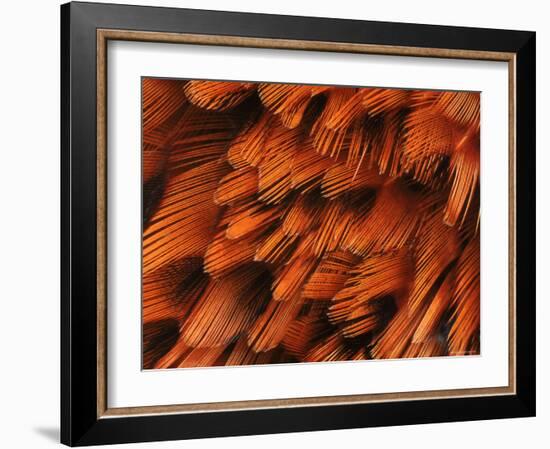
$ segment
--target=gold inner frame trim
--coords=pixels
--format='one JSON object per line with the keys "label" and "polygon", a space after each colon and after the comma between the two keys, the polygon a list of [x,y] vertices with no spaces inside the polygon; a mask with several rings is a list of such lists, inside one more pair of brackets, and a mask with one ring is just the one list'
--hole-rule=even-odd
{"label": "gold inner frame trim", "polygon": [[[516,281],[515,235],[516,215],[516,182],[515,178],[516,144],[515,128],[516,124],[516,53],[365,44],[255,38],[228,36],[154,32],[108,29],[97,29],[97,254],[97,418],[113,418],[125,416],[209,412],[236,410],[336,405],[413,400],[512,395],[516,393],[516,304],[515,289]],[[109,408],[107,397],[107,252],[107,45],[109,40],[241,47],[374,54],[385,55],[498,61],[507,62],[509,75],[509,289],[509,386],[479,388],[332,396],[187,404]]]}

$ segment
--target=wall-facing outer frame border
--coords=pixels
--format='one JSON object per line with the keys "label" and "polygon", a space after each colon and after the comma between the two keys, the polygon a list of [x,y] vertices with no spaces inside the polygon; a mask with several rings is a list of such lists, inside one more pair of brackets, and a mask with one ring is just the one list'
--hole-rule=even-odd
{"label": "wall-facing outer frame border", "polygon": [[[79,445],[253,434],[527,416],[533,416],[535,411],[535,282],[534,278],[535,144],[535,34],[527,32],[237,13],[82,3],[62,5],[62,95],[61,99],[62,187],[62,318],[61,439],[64,444]],[[510,109],[511,201],[515,214],[511,214],[511,255],[517,262],[511,271],[510,284],[512,313],[511,330],[516,344],[511,346],[511,389],[488,391],[423,392],[419,395],[402,394],[278,401],[260,404],[220,404],[209,407],[176,406],[129,409],[107,409],[105,391],[105,263],[105,138],[105,52],[107,39],[133,40],[353,52],[418,56],[500,60],[509,61],[511,96],[516,101]]]}

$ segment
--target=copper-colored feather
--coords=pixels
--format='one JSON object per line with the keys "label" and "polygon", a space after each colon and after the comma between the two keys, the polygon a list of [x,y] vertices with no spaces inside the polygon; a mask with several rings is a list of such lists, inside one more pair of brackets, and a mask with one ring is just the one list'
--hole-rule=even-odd
{"label": "copper-colored feather", "polygon": [[310,86],[304,85],[282,84],[263,83],[259,85],[258,91],[260,98],[264,105],[275,114],[279,115],[282,123],[285,127],[294,128],[299,125],[312,98],[328,89],[326,86]]}
{"label": "copper-colored feather", "polygon": [[248,344],[257,352],[264,352],[276,348],[282,341],[287,331],[288,327],[298,315],[303,303],[302,296],[298,294],[286,301],[279,301],[271,300],[265,310],[255,322],[248,333]]}
{"label": "copper-colored feather", "polygon": [[323,310],[314,310],[313,312],[299,317],[288,325],[288,329],[281,343],[282,346],[287,353],[299,359],[303,359],[316,342],[326,334],[327,325],[323,320]]}
{"label": "copper-colored feather", "polygon": [[255,167],[258,165],[265,155],[265,145],[273,130],[272,126],[276,121],[269,112],[265,112],[253,123],[245,127],[239,135],[237,135],[227,150],[227,156],[228,160],[234,168],[242,168],[248,165]]}
{"label": "copper-colored feather", "polygon": [[279,225],[273,232],[269,234],[258,244],[254,258],[257,261],[261,261],[273,264],[281,264],[287,261],[290,256],[293,252],[298,240],[298,235],[285,233],[283,228]]}
{"label": "copper-colored feather", "polygon": [[231,239],[227,238],[225,229],[221,229],[215,236],[207,248],[204,258],[204,271],[215,278],[219,278],[237,269],[245,263],[253,260],[256,250],[257,244],[257,237],[254,233],[248,234],[242,238],[238,239]]}
{"label": "copper-colored feather", "polygon": [[168,182],[157,211],[150,220],[149,225],[144,231],[143,240],[143,267],[145,271],[152,271],[166,264],[178,261],[186,257],[202,256],[213,235],[214,230],[213,223],[220,209],[214,202],[214,193],[220,179],[227,171],[226,167],[218,161],[213,161],[172,177]]}
{"label": "copper-colored feather", "polygon": [[172,319],[178,321],[184,319],[190,308],[201,295],[207,282],[206,277],[202,275],[202,258],[188,258],[177,263],[167,266],[160,270],[144,274],[142,291],[143,323]]}
{"label": "copper-colored feather", "polygon": [[344,286],[333,298],[333,304],[329,309],[328,315],[331,320],[337,323],[356,319],[376,312],[379,308],[378,300],[388,295],[392,295],[399,299],[407,296],[413,279],[413,263],[409,254],[406,250],[402,249],[389,253],[368,257],[355,267]]}
{"label": "copper-colored feather", "polygon": [[243,200],[258,192],[258,177],[256,169],[249,167],[231,172],[219,181],[219,185],[214,195],[214,199],[217,204],[226,205],[241,200]]}
{"label": "copper-colored feather", "polygon": [[354,96],[355,89],[336,88],[330,90],[327,95],[326,103],[322,112],[315,122],[311,129],[310,133],[313,139],[314,146],[320,154],[336,158],[349,144],[349,139],[346,138],[347,134],[347,128],[339,129],[334,129],[328,125],[334,118],[335,114],[338,114],[342,107]]}
{"label": "copper-colored feather", "polygon": [[477,92],[441,92],[437,99],[433,104],[434,109],[441,113],[454,122],[465,127],[473,127],[479,131],[480,117],[480,94]]}
{"label": "copper-colored feather", "polygon": [[201,300],[194,307],[182,325],[181,330],[181,338],[185,345],[196,347],[216,347],[227,344],[244,332],[248,330],[269,299],[269,290],[268,279],[260,266],[251,265],[217,280],[211,280],[204,293]]}
{"label": "copper-colored feather", "polygon": [[403,161],[404,169],[412,174],[419,181],[425,184],[433,183],[441,164],[453,151],[456,130],[447,118],[430,107],[421,107],[411,112],[404,121],[403,140]]}
{"label": "copper-colored feather", "polygon": [[303,295],[305,298],[317,300],[329,300],[342,290],[354,267],[360,259],[352,253],[340,250],[326,254],[324,258],[319,264],[316,270],[311,276],[304,287]]}
{"label": "copper-colored feather", "polygon": [[236,343],[232,349],[225,362],[225,366],[262,364],[272,363],[272,361],[277,359],[280,355],[281,351],[277,349],[260,352],[256,352],[249,346],[245,337],[241,337]]}
{"label": "copper-colored feather", "polygon": [[357,350],[350,349],[345,343],[345,339],[341,333],[334,333],[311,349],[304,358],[304,361],[308,362],[335,361],[340,361],[357,359],[361,359],[364,357],[357,357]]}
{"label": "copper-colored feather", "polygon": [[322,180],[325,175],[335,163],[332,159],[319,155],[308,140],[294,155],[290,165],[291,171],[291,187],[298,190],[303,194],[311,191],[321,185]]}
{"label": "copper-colored feather", "polygon": [[474,196],[478,188],[480,168],[479,141],[479,134],[471,131],[463,135],[461,139],[458,143],[450,159],[450,168],[452,179],[452,183],[448,201],[445,210],[445,221],[452,226],[458,223],[463,224],[469,209],[474,201]]}
{"label": "copper-colored feather", "polygon": [[224,111],[234,107],[241,103],[252,94],[255,88],[254,83],[231,83],[215,81],[189,81],[184,89],[187,97],[194,105],[211,110]]}
{"label": "copper-colored feather", "polygon": [[480,278],[479,267],[480,263],[479,240],[474,238],[466,247],[457,264],[456,285],[453,296],[452,302],[454,309],[449,338],[449,352],[454,355],[463,355],[466,353],[479,353],[480,312]]}
{"label": "copper-colored feather", "polygon": [[385,184],[378,190],[374,205],[372,209],[363,214],[357,216],[343,245],[358,255],[365,255],[372,253],[392,251],[404,247],[415,237],[426,211],[425,201],[421,194],[408,188],[405,183],[390,181]]}
{"label": "copper-colored feather", "polygon": [[185,106],[186,101],[181,81],[155,78],[144,78],[142,85],[142,115],[144,134],[147,135],[169,120],[181,109]]}
{"label": "copper-colored feather", "polygon": [[460,253],[459,239],[456,229],[448,226],[444,223],[441,214],[435,214],[427,219],[420,230],[414,253],[415,267],[414,286],[411,291],[408,300],[410,306],[414,309],[421,307],[426,304],[426,299],[445,273],[452,265]]}
{"label": "copper-colored feather", "polygon": [[300,134],[295,130],[287,130],[281,127],[277,127],[273,132],[266,143],[265,154],[258,166],[259,178],[259,199],[268,204],[273,204],[280,203],[284,198],[292,190],[292,162],[297,152],[297,146],[300,140]]}
{"label": "copper-colored feather", "polygon": [[288,208],[285,214],[282,218],[282,222],[281,226],[284,232],[289,235],[300,235],[308,233],[312,230],[317,228],[325,204],[324,200],[313,195],[299,195]]}
{"label": "copper-colored feather", "polygon": [[348,167],[343,164],[336,164],[326,171],[322,181],[322,192],[323,196],[332,199],[344,194],[356,191],[357,190],[369,188],[373,189],[381,186],[384,182],[385,178],[379,174],[376,170],[363,166],[356,169]]}

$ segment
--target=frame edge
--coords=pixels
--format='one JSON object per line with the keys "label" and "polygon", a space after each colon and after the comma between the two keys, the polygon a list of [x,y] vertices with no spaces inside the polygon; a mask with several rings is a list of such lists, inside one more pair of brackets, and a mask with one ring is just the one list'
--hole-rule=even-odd
{"label": "frame edge", "polygon": [[[100,25],[92,17],[88,23],[82,16],[92,5],[95,12],[99,5],[79,3],[61,5],[61,253],[61,443],[72,446],[187,438],[194,438],[253,434],[246,428],[227,424],[198,435],[197,423],[202,418],[211,423],[223,421],[224,412],[195,415],[185,421],[190,425],[179,429],[166,430],[170,423],[175,423],[181,415],[142,416],[127,418],[89,418],[90,404],[81,400],[91,397],[91,392],[80,393],[73,382],[88,384],[92,375],[88,373],[84,381],[78,378],[87,362],[74,357],[76,346],[89,341],[81,337],[85,330],[75,329],[82,321],[83,306],[77,310],[72,304],[76,290],[73,286],[73,270],[75,250],[73,246],[73,186],[85,182],[73,180],[73,169],[78,164],[73,161],[76,149],[71,132],[77,118],[71,106],[75,101],[72,88],[75,75],[73,54],[76,50],[75,30],[82,24],[81,36]],[[518,210],[517,234],[523,229],[521,242],[517,243],[518,271],[516,291],[529,301],[518,305],[518,315],[534,325],[528,329],[526,323],[517,331],[522,348],[531,348],[517,360],[517,392],[515,396],[499,399],[491,397],[492,408],[500,403],[501,410],[492,414],[488,410],[479,410],[470,420],[498,418],[535,416],[536,409],[535,392],[535,331],[534,324],[535,308],[534,299],[535,283],[534,268],[535,234],[535,169],[535,33],[516,32],[522,35],[522,46],[518,48],[516,72],[518,80],[516,91],[517,101],[517,149],[524,149],[526,154],[518,154],[518,196],[524,199]],[[259,424],[258,434],[353,428],[369,426],[398,425],[461,420],[460,416],[465,412],[464,401],[455,401],[452,406],[447,400],[438,400],[449,404],[450,410],[443,416],[425,416],[389,419],[388,404],[375,407],[384,411],[381,418],[373,417],[370,411],[360,405],[340,406],[342,414],[363,409],[364,418],[352,416],[349,423],[342,425],[341,420],[327,421],[326,416],[318,422],[306,418],[311,411],[309,407],[298,407],[289,412],[286,418],[281,416],[282,411],[266,410],[263,416],[279,417],[281,421],[271,427],[258,423],[260,417],[249,411],[229,412],[241,417],[252,416],[251,422]],[[300,415],[306,421],[298,428],[289,419]],[[422,410],[422,401],[412,401],[411,409]],[[75,252],[81,254],[83,249],[80,245]],[[151,423],[152,427],[148,430],[144,423]]]}

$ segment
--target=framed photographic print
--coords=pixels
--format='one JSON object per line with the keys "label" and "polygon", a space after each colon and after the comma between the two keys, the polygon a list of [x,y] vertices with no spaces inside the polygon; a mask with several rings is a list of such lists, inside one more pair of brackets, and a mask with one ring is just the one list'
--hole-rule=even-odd
{"label": "framed photographic print", "polygon": [[535,416],[535,32],[514,31],[71,2],[61,7],[62,99],[62,317],[61,439],[70,446]]}

